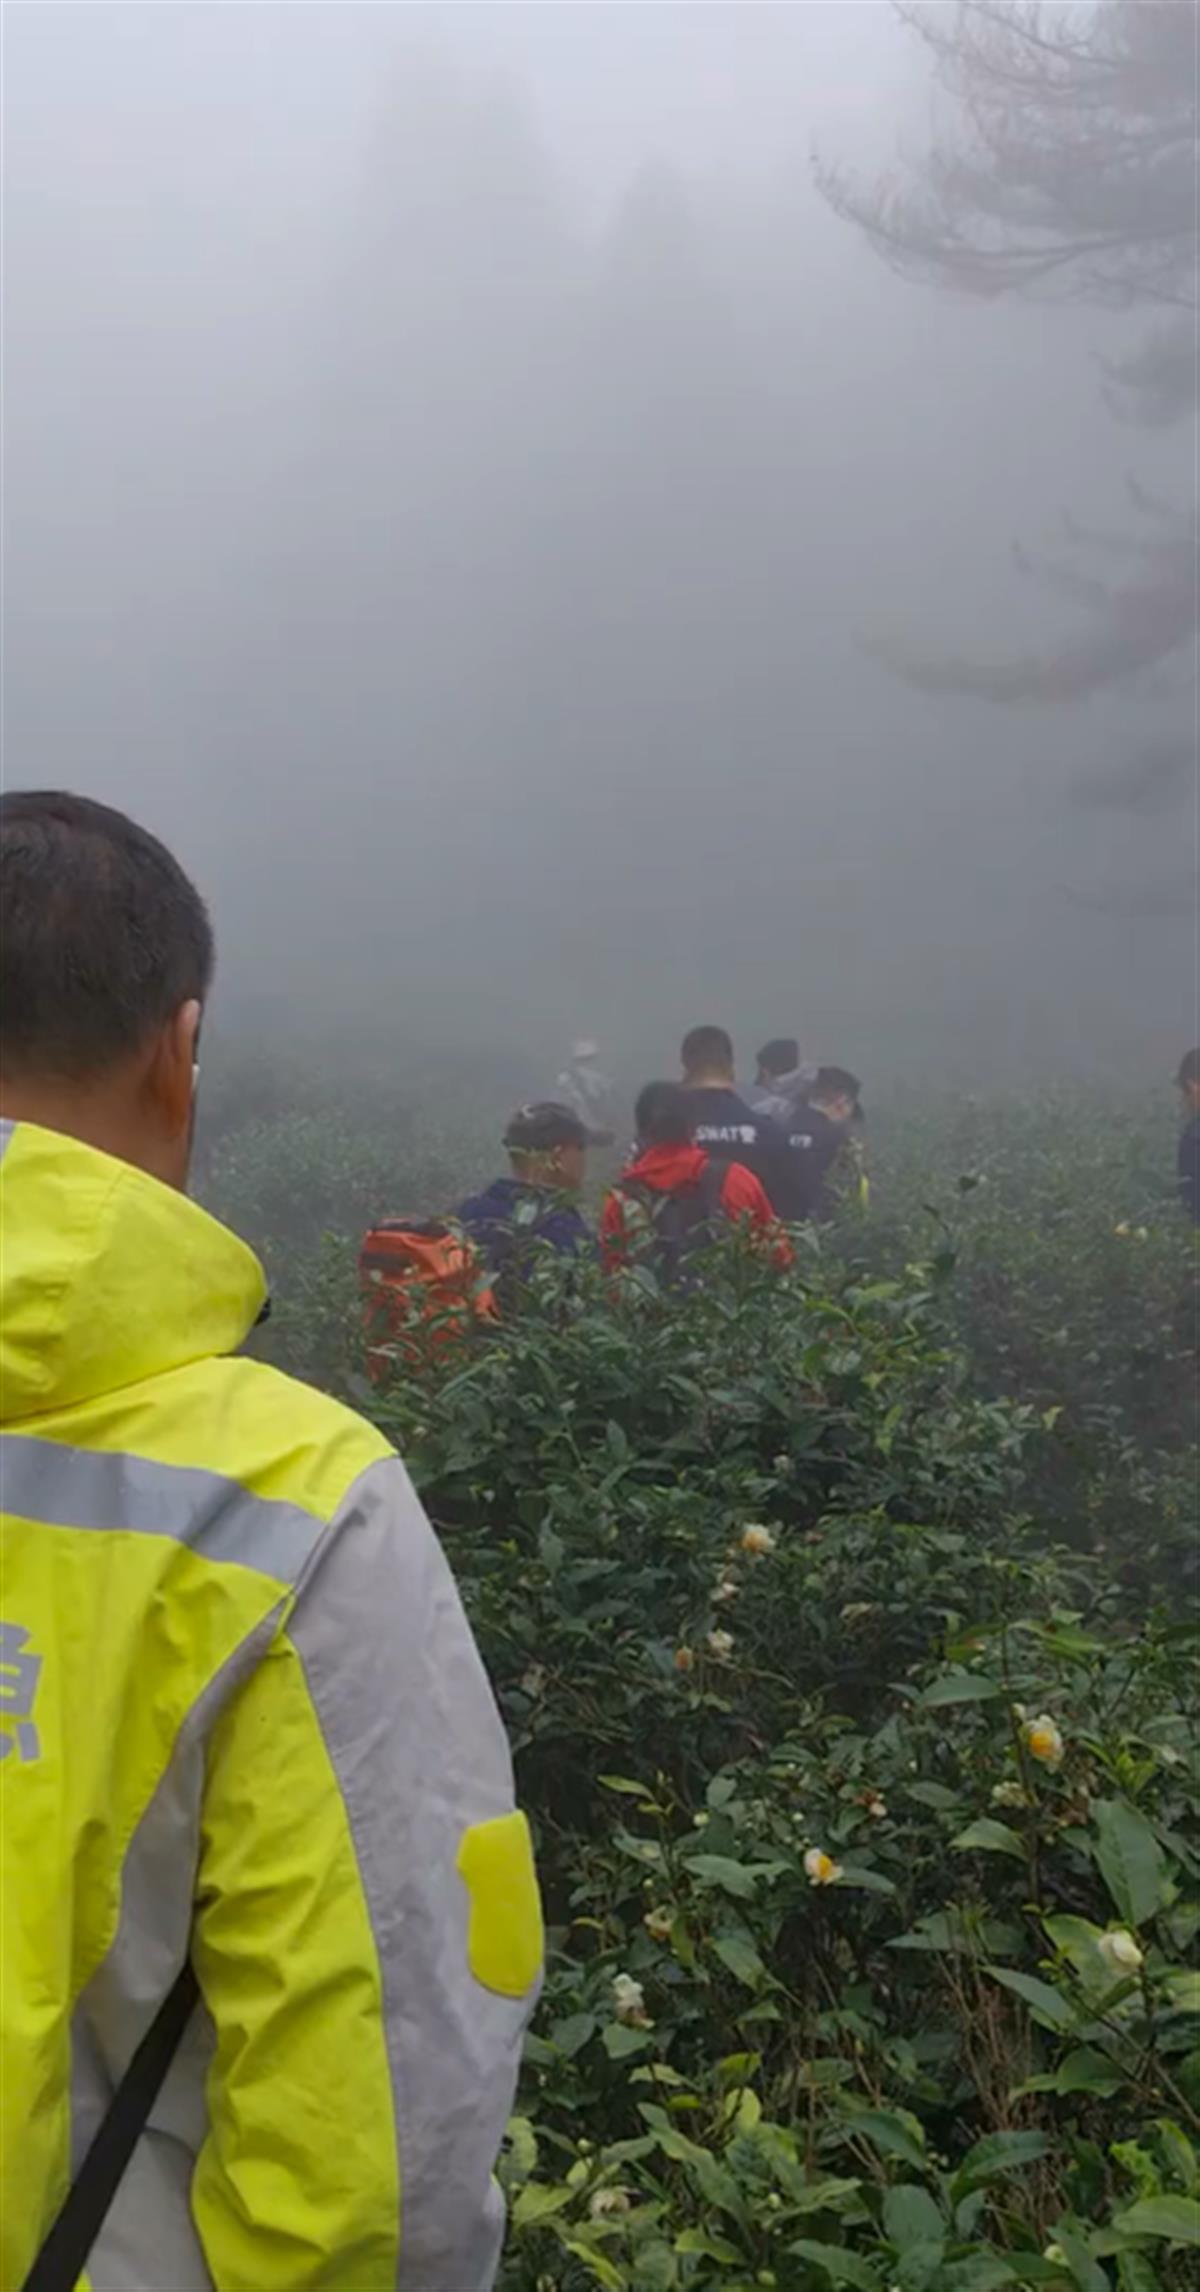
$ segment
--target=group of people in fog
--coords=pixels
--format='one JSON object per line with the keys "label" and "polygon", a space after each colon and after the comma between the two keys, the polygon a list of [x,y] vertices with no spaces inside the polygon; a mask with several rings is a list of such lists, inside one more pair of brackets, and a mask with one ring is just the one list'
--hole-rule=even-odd
{"label": "group of people in fog", "polygon": [[[620,1174],[609,1187],[599,1219],[598,1241],[609,1266],[624,1256],[640,1225],[670,1259],[689,1232],[712,1234],[725,1222],[742,1223],[770,1243],[777,1263],[790,1259],[784,1226],[829,1215],[831,1175],[862,1113],[859,1080],[848,1068],[805,1064],[795,1038],[774,1038],[759,1050],[755,1082],[743,1093],[737,1086],[733,1043],[724,1028],[710,1024],[690,1030],[681,1046],[679,1080],[654,1080],[640,1091],[634,1111],[635,1142]],[[559,1096],[518,1108],[504,1133],[511,1171],[460,1204],[455,1217],[494,1274],[503,1274],[517,1247],[537,1240],[566,1255],[592,1248],[594,1238],[578,1206],[589,1150],[613,1145],[618,1119],[615,1089],[599,1069],[596,1043],[583,1038],[557,1085]]]}

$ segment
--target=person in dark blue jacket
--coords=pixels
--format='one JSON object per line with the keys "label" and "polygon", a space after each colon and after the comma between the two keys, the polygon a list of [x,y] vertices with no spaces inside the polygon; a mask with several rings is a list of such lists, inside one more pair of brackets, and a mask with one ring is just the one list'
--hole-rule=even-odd
{"label": "person in dark blue jacket", "polygon": [[584,1182],[588,1134],[582,1121],[569,1107],[553,1102],[540,1102],[520,1107],[507,1124],[504,1138],[512,1175],[495,1179],[486,1189],[462,1202],[455,1214],[497,1281],[520,1278],[522,1259],[531,1256],[531,1244],[544,1243],[560,1255],[573,1255],[591,1247],[592,1236],[575,1202]]}
{"label": "person in dark blue jacket", "polygon": [[796,1107],[784,1134],[791,1171],[789,1195],[792,1219],[826,1220],[831,1214],[833,1205],[826,1181],[847,1145],[851,1125],[863,1119],[859,1080],[850,1070],[832,1066],[819,1067],[802,1103]]}
{"label": "person in dark blue jacket", "polygon": [[1194,1223],[1200,1224],[1200,1047],[1188,1052],[1181,1062],[1176,1081],[1183,1101],[1186,1122],[1179,1142],[1177,1162],[1178,1181],[1181,1204]]}
{"label": "person in dark blue jacket", "polygon": [[758,1178],[777,1217],[792,1217],[791,1169],[782,1132],[769,1117],[753,1108],[736,1088],[733,1045],[729,1034],[718,1026],[700,1026],[686,1036],[681,1047],[684,1092],[690,1120],[692,1141],[716,1161],[742,1164]]}

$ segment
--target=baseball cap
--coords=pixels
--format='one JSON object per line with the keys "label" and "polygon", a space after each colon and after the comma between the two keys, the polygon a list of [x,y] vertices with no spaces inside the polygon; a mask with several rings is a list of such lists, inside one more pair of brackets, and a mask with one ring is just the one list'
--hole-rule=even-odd
{"label": "baseball cap", "polygon": [[504,1145],[513,1152],[542,1152],[565,1146],[587,1146],[588,1132],[583,1122],[569,1107],[555,1102],[536,1102],[519,1107],[509,1120],[504,1136]]}

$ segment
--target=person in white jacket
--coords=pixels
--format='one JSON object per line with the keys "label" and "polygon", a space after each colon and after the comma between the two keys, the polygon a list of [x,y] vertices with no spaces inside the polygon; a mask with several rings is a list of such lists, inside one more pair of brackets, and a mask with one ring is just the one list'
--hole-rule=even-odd
{"label": "person in white jacket", "polygon": [[599,1046],[593,1038],[581,1037],[574,1042],[569,1064],[556,1079],[553,1096],[557,1101],[570,1107],[584,1124],[590,1146],[600,1147],[612,1145],[616,1136],[617,1119],[615,1086],[599,1065]]}
{"label": "person in white jacket", "polygon": [[781,1124],[786,1124],[816,1079],[818,1070],[815,1065],[801,1060],[798,1042],[795,1038],[775,1038],[763,1045],[757,1055],[756,1081],[746,1092],[747,1102],[754,1110]]}

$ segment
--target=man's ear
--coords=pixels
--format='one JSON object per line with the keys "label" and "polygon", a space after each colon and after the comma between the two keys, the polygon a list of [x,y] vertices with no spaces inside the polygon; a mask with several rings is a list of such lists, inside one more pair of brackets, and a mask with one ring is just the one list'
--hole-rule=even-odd
{"label": "man's ear", "polygon": [[161,1031],[146,1078],[148,1088],[156,1104],[165,1135],[173,1141],[185,1137],[190,1132],[195,1086],[195,1067],[202,1008],[198,1000],[190,999],[178,1007]]}

